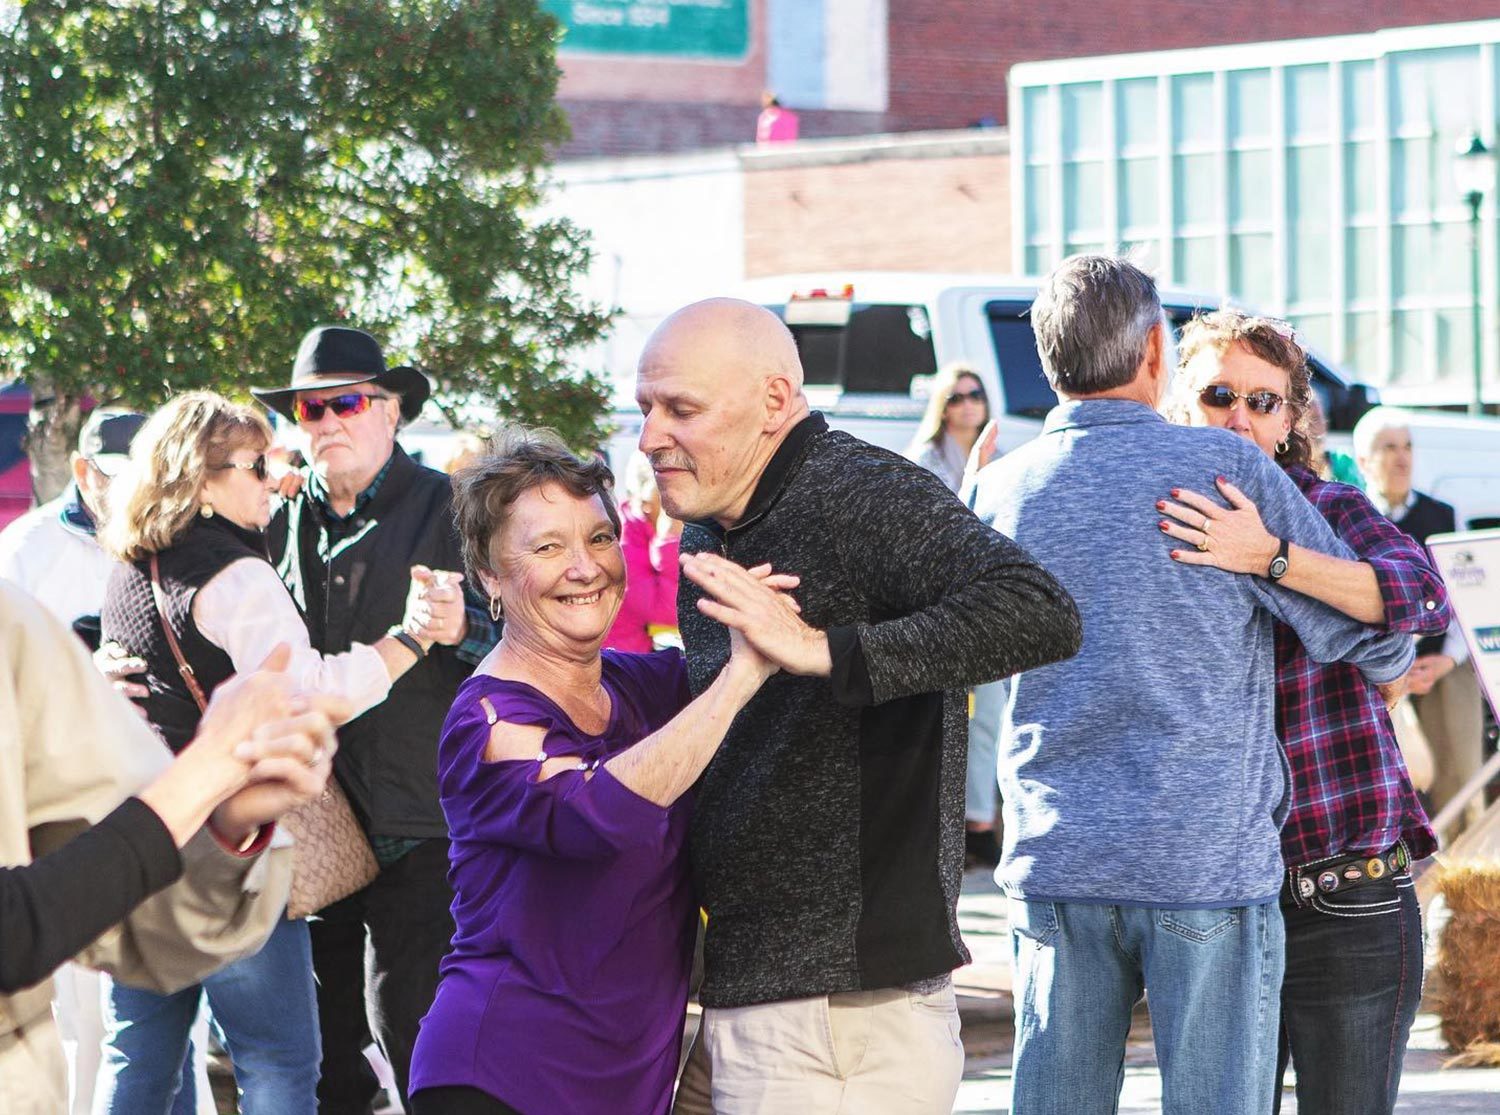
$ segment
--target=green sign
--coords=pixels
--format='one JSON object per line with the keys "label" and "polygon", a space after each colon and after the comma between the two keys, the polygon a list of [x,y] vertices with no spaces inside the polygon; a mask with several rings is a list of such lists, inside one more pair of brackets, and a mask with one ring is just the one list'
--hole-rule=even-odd
{"label": "green sign", "polygon": [[556,16],[566,29],[560,48],[566,52],[736,59],[748,54],[749,38],[748,0],[543,0],[543,7]]}

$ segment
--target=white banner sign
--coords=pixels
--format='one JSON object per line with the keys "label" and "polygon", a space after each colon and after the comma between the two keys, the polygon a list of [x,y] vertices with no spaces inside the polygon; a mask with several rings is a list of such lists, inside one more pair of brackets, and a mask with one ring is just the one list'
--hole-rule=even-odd
{"label": "white banner sign", "polygon": [[1461,628],[1491,708],[1500,718],[1500,529],[1433,535],[1428,540],[1428,546],[1447,587],[1452,608]]}

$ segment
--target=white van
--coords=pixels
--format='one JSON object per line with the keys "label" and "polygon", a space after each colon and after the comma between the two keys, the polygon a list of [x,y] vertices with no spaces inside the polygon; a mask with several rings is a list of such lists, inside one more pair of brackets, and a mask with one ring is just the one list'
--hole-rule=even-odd
{"label": "white van", "polygon": [[[925,406],[929,377],[944,363],[960,360],[972,366],[984,384],[1000,431],[1000,448],[1008,451],[1039,433],[1042,419],[1057,400],[1043,376],[1028,312],[1037,290],[1036,280],[999,275],[859,272],[838,274],[792,274],[751,281],[738,293],[779,313],[792,329],[802,356],[810,401],[837,427],[900,453],[907,447]],[[1416,488],[1456,506],[1461,526],[1500,525],[1500,421],[1436,411],[1412,413]],[[1355,382],[1314,350],[1310,352],[1314,384],[1328,420],[1330,448],[1350,449],[1350,432],[1360,416],[1379,402],[1377,390]],[[1180,325],[1196,312],[1217,307],[1216,297],[1165,287],[1160,293],[1169,317]],[[622,410],[617,416],[623,425],[611,451],[639,432],[639,419]]]}

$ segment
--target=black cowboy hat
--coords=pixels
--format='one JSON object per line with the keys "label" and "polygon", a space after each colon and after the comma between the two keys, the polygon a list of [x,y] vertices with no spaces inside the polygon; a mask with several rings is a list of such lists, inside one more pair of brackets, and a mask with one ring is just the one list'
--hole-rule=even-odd
{"label": "black cowboy hat", "polygon": [[290,387],[276,389],[252,388],[251,394],[282,415],[295,421],[292,406],[296,393],[371,382],[399,396],[402,417],[409,422],[417,417],[431,392],[431,385],[426,375],[415,368],[406,366],[387,368],[380,345],[370,334],[354,328],[335,326],[319,326],[311,330],[302,340],[295,359]]}

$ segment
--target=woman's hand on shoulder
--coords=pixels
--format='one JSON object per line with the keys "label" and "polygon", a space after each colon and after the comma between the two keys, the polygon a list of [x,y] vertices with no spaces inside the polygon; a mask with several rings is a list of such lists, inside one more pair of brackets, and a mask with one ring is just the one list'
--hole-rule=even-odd
{"label": "woman's hand on shoulder", "polygon": [[1156,509],[1163,517],[1158,524],[1162,532],[1188,544],[1185,548],[1172,550],[1171,558],[1182,563],[1208,566],[1235,573],[1264,575],[1278,550],[1279,541],[1266,530],[1255,503],[1238,488],[1222,476],[1217,479],[1217,487],[1229,506],[1225,507],[1210,497],[1186,488],[1173,489],[1169,498],[1157,502]]}

